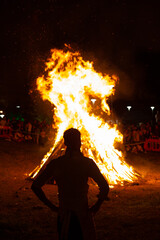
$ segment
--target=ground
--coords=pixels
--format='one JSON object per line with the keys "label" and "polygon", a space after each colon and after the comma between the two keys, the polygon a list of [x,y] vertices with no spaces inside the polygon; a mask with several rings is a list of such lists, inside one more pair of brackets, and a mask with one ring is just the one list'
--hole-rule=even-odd
{"label": "ground", "polygon": [[[17,143],[0,140],[0,187],[1,191],[0,198],[0,240],[57,240],[56,225],[56,214],[52,212],[40,202],[30,189],[31,181],[26,180],[27,174],[37,166],[49,147],[38,146],[31,143]],[[126,159],[128,163],[134,166],[135,170],[142,174],[142,180],[139,181],[139,184],[132,184],[124,186],[116,186],[110,189],[109,196],[110,200],[103,203],[102,207],[95,217],[95,221],[97,234],[97,240],[160,240],[160,153],[142,153],[140,154],[128,154]],[[49,197],[57,204],[57,189],[55,185],[46,185],[44,189]],[[89,192],[89,201],[91,205],[95,200],[95,196],[97,192],[97,187],[91,184]]]}

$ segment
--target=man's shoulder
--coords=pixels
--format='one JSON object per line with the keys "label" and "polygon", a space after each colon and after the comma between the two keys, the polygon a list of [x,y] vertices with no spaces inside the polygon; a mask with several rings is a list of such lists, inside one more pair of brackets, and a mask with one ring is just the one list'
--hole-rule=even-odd
{"label": "man's shoulder", "polygon": [[64,158],[63,156],[59,156],[61,157],[51,159],[50,162],[46,165],[49,167],[55,166],[56,165],[61,162]]}
{"label": "man's shoulder", "polygon": [[84,161],[88,164],[90,165],[91,164],[95,164],[93,159],[89,158],[90,157],[83,156]]}

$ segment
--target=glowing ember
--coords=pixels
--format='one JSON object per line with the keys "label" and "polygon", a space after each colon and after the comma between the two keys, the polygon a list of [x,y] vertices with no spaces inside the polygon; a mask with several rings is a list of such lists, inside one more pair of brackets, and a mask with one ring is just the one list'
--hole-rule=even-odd
{"label": "glowing ember", "polygon": [[[137,179],[137,175],[129,165],[125,163],[122,152],[114,148],[115,142],[122,143],[123,137],[121,133],[117,130],[116,125],[111,127],[104,119],[102,116],[104,113],[110,115],[110,110],[106,101],[109,96],[114,93],[114,89],[117,79],[115,76],[104,75],[95,71],[92,63],[88,61],[84,61],[79,52],[73,52],[69,50],[66,51],[54,49],[51,52],[51,58],[46,63],[45,74],[37,79],[37,88],[41,94],[43,100],[48,100],[56,106],[54,120],[56,126],[57,132],[53,146],[50,150],[44,157],[40,165],[29,175],[34,178],[56,148],[58,146],[62,147],[63,132],[67,129],[73,127],[80,130],[82,137],[82,142],[81,151],[87,156],[92,158],[97,164],[101,171],[106,177],[111,185],[119,183],[121,184],[125,181],[131,182]],[[92,109],[93,105],[92,99],[96,99],[99,103],[102,115],[97,116],[94,114]]]}

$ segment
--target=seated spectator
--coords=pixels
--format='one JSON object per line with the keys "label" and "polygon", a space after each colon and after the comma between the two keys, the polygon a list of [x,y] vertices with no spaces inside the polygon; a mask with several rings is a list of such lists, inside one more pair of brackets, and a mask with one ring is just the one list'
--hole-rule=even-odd
{"label": "seated spectator", "polygon": [[135,144],[132,148],[131,152],[134,153],[138,153],[137,146]]}
{"label": "seated spectator", "polygon": [[137,151],[139,152],[143,152],[144,151],[142,145],[138,144],[137,147]]}
{"label": "seated spectator", "polygon": [[27,134],[26,136],[25,134],[25,140],[32,140],[32,136]]}
{"label": "seated spectator", "polygon": [[20,133],[20,130],[17,130],[14,134],[13,140],[17,141],[15,142],[20,142],[24,141],[24,136],[21,131]]}

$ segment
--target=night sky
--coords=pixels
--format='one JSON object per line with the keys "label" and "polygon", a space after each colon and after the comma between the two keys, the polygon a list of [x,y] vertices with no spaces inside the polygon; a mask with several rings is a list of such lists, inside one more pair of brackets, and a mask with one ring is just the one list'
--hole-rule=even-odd
{"label": "night sky", "polygon": [[1,12],[0,16],[1,20],[1,37],[0,44],[1,48],[0,69],[0,105],[13,104],[20,104],[26,101],[29,96],[28,92],[33,87],[36,77],[42,73],[44,61],[48,56],[51,48],[63,48],[65,43],[69,44],[73,47],[83,52],[86,58],[90,60],[95,60],[95,68],[103,72],[115,73],[119,76],[120,80],[115,96],[116,101],[126,100],[127,101],[135,101],[155,104],[159,104],[160,100],[159,70],[160,60],[160,13],[159,15],[160,4],[156,1],[117,0],[107,1],[90,1],[88,0],[82,1],[40,0],[42,1],[28,0],[0,0],[0,6]]}

